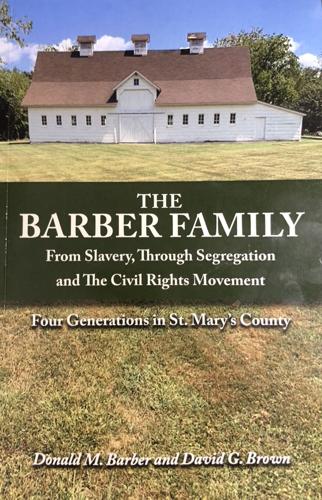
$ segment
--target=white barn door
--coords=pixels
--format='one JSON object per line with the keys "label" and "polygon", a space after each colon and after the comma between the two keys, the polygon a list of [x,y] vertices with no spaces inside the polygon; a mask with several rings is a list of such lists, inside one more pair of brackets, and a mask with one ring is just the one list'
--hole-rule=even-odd
{"label": "white barn door", "polygon": [[153,114],[125,114],[120,116],[120,142],[127,143],[153,143]]}
{"label": "white barn door", "polygon": [[255,139],[258,140],[263,140],[265,139],[266,119],[265,117],[256,117],[255,120]]}

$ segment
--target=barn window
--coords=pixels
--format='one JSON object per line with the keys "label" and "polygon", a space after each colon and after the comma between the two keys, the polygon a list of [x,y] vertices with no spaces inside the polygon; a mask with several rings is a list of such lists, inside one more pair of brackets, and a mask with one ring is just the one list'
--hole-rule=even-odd
{"label": "barn window", "polygon": [[167,122],[168,126],[173,126],[174,121],[173,119],[173,115],[171,114],[170,113],[167,117]]}
{"label": "barn window", "polygon": [[76,115],[71,115],[71,125],[73,126],[77,126],[77,119]]}
{"label": "barn window", "polygon": [[134,86],[139,86],[139,78],[134,78]]}
{"label": "barn window", "polygon": [[200,125],[204,125],[204,114],[199,114],[198,117],[198,124]]}
{"label": "barn window", "polygon": [[107,119],[106,115],[101,115],[101,126],[106,126]]}
{"label": "barn window", "polygon": [[183,119],[182,121],[183,125],[188,125],[189,121],[189,115],[187,114],[183,114]]}
{"label": "barn window", "polygon": [[219,125],[220,123],[220,115],[219,113],[215,113],[214,116],[214,123],[215,125]]}
{"label": "barn window", "polygon": [[47,117],[46,115],[42,115],[41,117],[41,121],[43,126],[47,126]]}
{"label": "barn window", "polygon": [[92,124],[92,119],[91,115],[86,115],[86,124],[87,126],[91,126]]}
{"label": "barn window", "polygon": [[57,126],[62,126],[62,116],[60,115],[56,115],[56,122]]}
{"label": "barn window", "polygon": [[231,113],[230,116],[230,124],[235,124],[236,122],[236,113]]}

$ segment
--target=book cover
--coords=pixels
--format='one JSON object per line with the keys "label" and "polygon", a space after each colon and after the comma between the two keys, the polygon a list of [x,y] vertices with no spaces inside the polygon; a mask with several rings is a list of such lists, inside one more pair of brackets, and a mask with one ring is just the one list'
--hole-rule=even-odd
{"label": "book cover", "polygon": [[2,498],[320,498],[321,492],[322,144],[321,2],[298,2],[220,2],[124,3],[44,2],[0,1],[0,284],[1,494]]}

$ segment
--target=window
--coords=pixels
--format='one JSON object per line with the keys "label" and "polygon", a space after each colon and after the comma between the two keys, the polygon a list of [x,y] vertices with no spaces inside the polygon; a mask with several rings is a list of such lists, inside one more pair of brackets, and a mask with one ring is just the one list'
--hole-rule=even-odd
{"label": "window", "polygon": [[174,121],[173,119],[173,115],[171,114],[170,113],[167,117],[167,125],[169,126],[173,126]]}
{"label": "window", "polygon": [[139,86],[139,78],[134,78],[134,86]]}
{"label": "window", "polygon": [[198,117],[198,124],[200,125],[204,125],[204,114],[199,114]]}
{"label": "window", "polygon": [[56,115],[56,122],[57,126],[62,126],[62,116],[60,115]]}
{"label": "window", "polygon": [[235,124],[236,122],[236,113],[231,113],[230,116],[230,124]]}
{"label": "window", "polygon": [[46,115],[42,115],[41,117],[41,121],[43,126],[47,126],[47,117]]}
{"label": "window", "polygon": [[71,118],[71,124],[72,126],[76,126],[77,124],[77,119],[76,115],[72,115]]}
{"label": "window", "polygon": [[189,121],[189,115],[187,114],[183,114],[183,119],[182,121],[183,125],[188,125]]}
{"label": "window", "polygon": [[107,119],[106,115],[101,115],[101,126],[106,126]]}
{"label": "window", "polygon": [[220,115],[219,113],[215,113],[214,116],[214,123],[215,125],[219,125],[220,123]]}
{"label": "window", "polygon": [[91,126],[92,124],[92,119],[91,115],[86,115],[86,124],[87,126]]}

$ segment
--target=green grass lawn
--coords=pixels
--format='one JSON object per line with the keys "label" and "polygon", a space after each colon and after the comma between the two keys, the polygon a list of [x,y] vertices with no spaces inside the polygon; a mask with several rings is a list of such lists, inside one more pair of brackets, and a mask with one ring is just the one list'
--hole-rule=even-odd
{"label": "green grass lawn", "polygon": [[[287,332],[263,329],[249,330],[234,329],[221,333],[214,329],[113,330],[33,331],[30,327],[30,308],[11,309],[1,314],[0,357],[1,361],[0,386],[1,498],[52,498],[56,499],[137,498],[217,498],[238,499],[260,498],[321,499],[322,483],[321,445],[321,371],[322,363],[321,342],[322,308],[255,308],[262,315],[289,315],[295,323]],[[108,453],[113,451],[126,457],[135,452],[143,456],[173,455],[180,450],[202,455],[235,450],[244,455],[252,449],[260,454],[291,455],[293,463],[290,467],[214,468],[82,469],[31,469],[32,457],[35,450],[60,455],[75,451]],[[155,307],[149,311],[138,308],[88,307],[74,310],[86,317],[112,316],[124,312],[134,315],[165,315],[169,310]],[[71,312],[69,308],[41,309],[48,315],[63,316]],[[214,315],[222,314],[222,307],[208,307],[207,311]],[[188,308],[176,307],[180,314],[188,314]],[[234,307],[234,314],[242,311]]]}
{"label": "green grass lawn", "polygon": [[220,143],[152,145],[113,145],[91,144],[50,144],[0,143],[0,180],[19,181],[177,181],[261,179],[304,178],[322,178],[322,141],[305,139],[300,142]]}
{"label": "green grass lawn", "polygon": [[[229,500],[278,498],[287,499],[322,499],[322,469],[321,454],[322,352],[321,348],[322,306],[311,307],[283,306],[249,308],[255,315],[292,317],[293,323],[287,332],[265,329],[229,329],[223,334],[212,328],[159,329],[31,330],[30,315],[35,312],[62,317],[75,311],[86,317],[153,315],[167,316],[171,310],[187,315],[188,307],[154,307],[147,309],[131,306],[60,308],[11,308],[0,312],[0,499],[107,499],[220,498]],[[322,141],[304,140],[300,143],[206,144],[168,145],[61,145],[0,144],[0,181],[146,181],[322,178]],[[239,451],[243,455],[249,451],[271,455],[291,455],[293,463],[288,467],[221,468],[75,469],[32,469],[32,456],[36,450],[58,456],[74,452],[115,452],[126,457],[134,452],[144,456],[170,455],[186,451],[201,455],[223,452]],[[204,307],[198,305],[193,311],[208,311],[213,317],[223,313],[223,307]],[[245,309],[235,305],[229,309],[235,316]]]}

